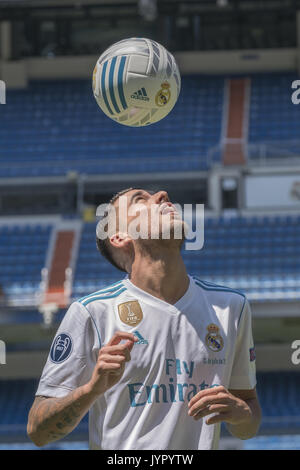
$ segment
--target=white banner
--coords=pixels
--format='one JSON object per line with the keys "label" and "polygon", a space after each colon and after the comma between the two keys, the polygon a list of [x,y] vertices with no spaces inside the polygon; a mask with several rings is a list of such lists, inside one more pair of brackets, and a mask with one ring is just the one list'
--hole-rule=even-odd
{"label": "white banner", "polygon": [[254,208],[299,207],[300,210],[300,174],[296,175],[247,176],[245,182],[245,188],[246,208]]}

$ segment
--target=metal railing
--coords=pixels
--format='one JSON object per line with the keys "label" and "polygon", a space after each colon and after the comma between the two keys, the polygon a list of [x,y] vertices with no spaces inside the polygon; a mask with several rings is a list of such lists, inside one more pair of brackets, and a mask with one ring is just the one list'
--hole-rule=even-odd
{"label": "metal railing", "polygon": [[[300,165],[300,140],[290,140],[286,141],[280,140],[269,140],[257,143],[252,143],[237,141],[238,142],[231,141],[229,142],[231,147],[235,145],[239,147],[236,148],[242,148],[248,164],[249,165],[271,166],[275,164],[278,165]],[[222,164],[222,156],[226,144],[221,143],[209,149],[206,156],[207,167],[211,167],[216,163]]]}

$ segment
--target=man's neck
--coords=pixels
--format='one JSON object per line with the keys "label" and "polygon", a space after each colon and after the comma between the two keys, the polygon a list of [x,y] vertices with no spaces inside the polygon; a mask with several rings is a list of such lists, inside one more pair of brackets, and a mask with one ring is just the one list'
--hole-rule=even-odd
{"label": "man's neck", "polygon": [[152,251],[150,252],[136,253],[135,259],[132,265],[129,278],[132,283],[139,288],[160,299],[171,304],[175,304],[186,292],[189,286],[189,280],[184,263],[179,250],[159,250],[159,252]]}

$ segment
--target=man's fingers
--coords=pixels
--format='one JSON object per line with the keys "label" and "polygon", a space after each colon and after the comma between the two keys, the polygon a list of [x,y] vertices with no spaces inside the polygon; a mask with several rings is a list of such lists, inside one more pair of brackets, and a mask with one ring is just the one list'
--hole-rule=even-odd
{"label": "man's fingers", "polygon": [[[126,341],[128,342],[124,343],[113,346],[104,345],[101,349],[100,351],[103,353],[108,354],[122,354],[127,350],[128,352],[129,341]],[[130,343],[132,343],[131,341]]]}
{"label": "man's fingers", "polygon": [[115,355],[103,354],[100,360],[107,363],[121,363],[126,361],[126,357],[123,355]]}
{"label": "man's fingers", "polygon": [[214,413],[224,413],[228,411],[228,405],[225,405],[220,404],[216,405],[212,405],[205,408],[198,412],[199,413],[196,412],[192,415],[191,416],[196,420],[202,419],[203,418]]}
{"label": "man's fingers", "polygon": [[204,410],[208,407],[215,404],[222,404],[227,405],[230,403],[230,399],[227,395],[223,394],[218,394],[214,396],[209,396],[202,398],[197,402],[192,405],[189,409],[188,415],[192,416],[198,413],[199,411]]}
{"label": "man's fingers", "polygon": [[190,401],[188,404],[189,407],[193,406],[194,404],[195,403],[202,398],[209,395],[216,395],[216,394],[221,392],[228,393],[224,386],[216,386],[201,391],[196,394]]}
{"label": "man's fingers", "polygon": [[102,372],[108,373],[111,371],[117,370],[121,369],[122,365],[121,363],[112,363],[104,362],[100,364],[100,369],[98,370],[98,374],[104,373]]}
{"label": "man's fingers", "polygon": [[[126,360],[129,361],[130,359],[130,353],[134,345],[134,343],[138,341],[138,338],[132,333],[125,332],[121,331],[117,331],[104,347],[102,349],[112,354],[125,354]],[[128,340],[124,343],[120,344],[122,340]]]}
{"label": "man's fingers", "polygon": [[97,363],[92,376],[91,381],[94,390],[99,393],[103,393],[119,381],[123,374],[125,369],[125,363],[131,360],[130,351],[132,350],[134,343],[138,341],[138,338],[132,333],[117,331],[108,342],[108,343],[101,347],[98,353]]}
{"label": "man's fingers", "polygon": [[132,349],[136,341],[137,343],[138,339],[137,337],[133,337],[136,339],[134,341],[130,340],[127,341],[127,343],[125,343],[127,348],[127,351],[128,349],[130,353]]}
{"label": "man's fingers", "polygon": [[131,351],[134,344],[133,342],[129,340],[124,343],[113,346],[106,346],[108,345],[103,346],[99,352],[99,358],[101,358],[104,354],[113,355],[124,355],[127,361],[131,360],[130,359],[130,351]]}
{"label": "man's fingers", "polygon": [[210,417],[206,420],[206,424],[209,425],[218,423],[226,421],[230,418],[230,414],[228,413],[221,413]]}
{"label": "man's fingers", "polygon": [[101,376],[118,375],[122,375],[124,371],[125,367],[125,362],[123,357],[123,361],[119,362],[107,362],[101,361],[99,364],[98,375]]}
{"label": "man's fingers", "polygon": [[110,346],[116,345],[120,343],[123,340],[131,340],[131,342],[133,342],[132,346],[138,339],[139,338],[135,337],[133,333],[126,332],[122,331],[117,331],[109,341],[108,341],[107,345]]}
{"label": "man's fingers", "polygon": [[108,374],[113,375],[122,375],[124,371],[124,363],[118,364],[119,366],[120,367],[116,367],[108,372],[110,373]]}

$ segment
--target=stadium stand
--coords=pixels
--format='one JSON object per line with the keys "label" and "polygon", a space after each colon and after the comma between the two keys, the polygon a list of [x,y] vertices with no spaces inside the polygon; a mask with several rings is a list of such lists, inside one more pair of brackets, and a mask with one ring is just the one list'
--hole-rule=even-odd
{"label": "stadium stand", "polygon": [[257,388],[260,399],[263,412],[262,430],[266,431],[281,427],[280,428],[299,430],[300,422],[300,406],[298,398],[298,392],[300,384],[300,374],[294,372],[283,371],[279,372],[257,373]]}
{"label": "stadium stand", "polygon": [[25,225],[17,224],[4,225],[0,226],[0,262],[1,266],[0,275],[0,283],[7,298],[22,294],[34,294],[38,288],[41,278],[41,271],[45,264],[50,235],[52,226],[47,224],[46,225],[32,224],[29,223]]}
{"label": "stadium stand", "polygon": [[220,77],[205,78],[198,76],[186,76],[183,80],[180,98],[173,113],[160,124],[136,130],[115,123],[100,113],[91,91],[90,81],[31,82],[27,90],[8,91],[7,99],[10,103],[0,129],[1,148],[0,153],[0,177],[55,176],[64,175],[71,171],[76,171],[86,174],[99,174],[159,171],[182,171],[207,170],[206,156],[208,151],[220,138],[223,100],[224,78]]}
{"label": "stadium stand", "polygon": [[[183,77],[181,95],[175,108],[168,118],[159,124],[137,130],[115,124],[99,111],[91,92],[91,84],[88,80],[66,81],[32,81],[26,90],[9,90],[7,99],[11,103],[1,121],[0,177],[62,176],[72,171],[87,174],[131,173],[206,170],[215,163],[220,162],[220,151],[210,152],[221,140],[225,76],[202,76],[192,75]],[[298,77],[295,73],[251,74],[249,117],[248,155],[251,159],[295,156],[299,147],[298,131],[299,117],[298,108],[291,103],[290,85]]]}
{"label": "stadium stand", "polygon": [[298,79],[297,73],[274,73],[272,74],[261,74],[253,76],[251,82],[251,93],[249,115],[249,142],[250,146],[249,150],[251,159],[256,160],[262,157],[267,158],[287,159],[290,156],[297,156],[299,153],[299,109],[291,102],[291,85],[293,81]]}
{"label": "stadium stand", "polygon": [[[33,401],[35,392],[37,388],[38,381],[34,379],[23,379],[18,380],[0,380],[0,412],[1,416],[0,421],[0,436],[5,438],[16,435],[22,435],[26,440],[26,429],[28,414]],[[87,433],[87,424],[88,416],[87,414],[74,434],[80,434]]]}

